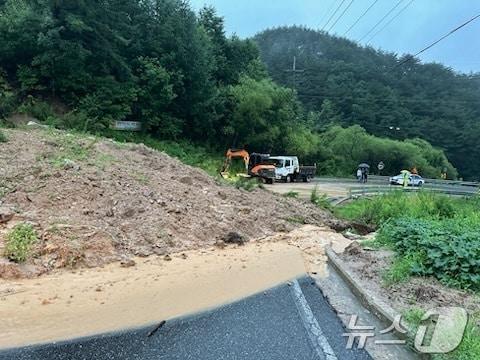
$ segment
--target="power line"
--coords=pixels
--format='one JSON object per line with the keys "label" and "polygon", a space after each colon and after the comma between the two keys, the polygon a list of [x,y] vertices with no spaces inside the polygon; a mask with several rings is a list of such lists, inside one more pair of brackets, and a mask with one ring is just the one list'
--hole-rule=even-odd
{"label": "power line", "polygon": [[[367,98],[361,98],[360,100],[370,101],[382,103],[396,103],[427,104],[435,102],[441,102],[442,104],[459,105],[463,105],[478,104],[479,101],[476,99],[471,99],[459,100],[451,99],[447,100],[436,97],[434,98],[417,99],[399,98],[387,98],[379,96],[370,96]],[[353,101],[357,100],[355,95],[347,95],[343,96],[337,95],[313,94],[297,93],[297,96],[300,97],[316,99],[317,98],[326,100],[329,99],[333,99],[349,101]]]}
{"label": "power line", "polygon": [[322,24],[327,17],[329,13],[330,13],[334,6],[337,1],[338,0],[333,0],[333,3],[332,1],[330,8],[329,6],[328,12],[327,10],[319,23],[319,27]]}
{"label": "power line", "polygon": [[342,0],[341,2],[332,15],[325,24],[322,28],[321,30],[323,31],[325,28],[335,16],[340,9],[342,7],[346,0]]}
{"label": "power line", "polygon": [[428,46],[412,56],[395,66],[398,67],[410,61],[414,58],[428,50],[436,45],[445,39],[464,27],[479,18],[480,18],[480,13],[469,20],[452,30],[448,33]]}
{"label": "power line", "polygon": [[353,4],[354,0],[351,0],[350,2],[344,10],[336,20],[330,27],[327,31],[328,32],[330,32],[338,22],[345,14],[351,6]]}
{"label": "power line", "polygon": [[416,0],[412,0],[404,7],[386,23],[383,27],[367,40],[367,44],[372,40],[386,28],[396,19],[407,9],[411,6],[410,5]]}
{"label": "power line", "polygon": [[391,10],[387,12],[388,13],[370,29],[359,41],[360,42],[372,33],[387,17],[405,0],[400,0]]}
{"label": "power line", "polygon": [[375,5],[379,0],[374,0],[374,1],[366,10],[356,21],[352,24],[344,34],[345,37],[358,23]]}

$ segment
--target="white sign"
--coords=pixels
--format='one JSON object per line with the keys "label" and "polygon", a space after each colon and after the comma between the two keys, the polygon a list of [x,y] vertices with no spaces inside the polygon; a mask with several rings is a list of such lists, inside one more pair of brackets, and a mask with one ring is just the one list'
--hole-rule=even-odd
{"label": "white sign", "polygon": [[113,129],[121,131],[141,131],[142,125],[140,122],[128,121],[115,121],[114,126],[113,124]]}

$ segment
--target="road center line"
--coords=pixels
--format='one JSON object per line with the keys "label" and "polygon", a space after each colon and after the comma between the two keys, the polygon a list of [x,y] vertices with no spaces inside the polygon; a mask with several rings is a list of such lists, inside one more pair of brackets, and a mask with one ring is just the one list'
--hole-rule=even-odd
{"label": "road center line", "polygon": [[297,280],[294,280],[291,289],[292,289],[297,309],[313,346],[321,359],[332,360],[337,360],[337,358],[322,330],[309,305]]}

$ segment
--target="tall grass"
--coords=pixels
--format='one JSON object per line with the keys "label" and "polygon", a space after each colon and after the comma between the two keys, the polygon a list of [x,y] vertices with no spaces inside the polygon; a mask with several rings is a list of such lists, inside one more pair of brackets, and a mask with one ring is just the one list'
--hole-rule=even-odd
{"label": "tall grass", "polygon": [[379,226],[391,219],[407,217],[419,219],[436,219],[467,218],[476,223],[480,222],[480,198],[452,198],[447,196],[426,191],[419,192],[414,194],[399,191],[372,198],[367,198],[355,201],[351,203],[336,209],[336,214],[344,219],[355,220],[374,225]]}

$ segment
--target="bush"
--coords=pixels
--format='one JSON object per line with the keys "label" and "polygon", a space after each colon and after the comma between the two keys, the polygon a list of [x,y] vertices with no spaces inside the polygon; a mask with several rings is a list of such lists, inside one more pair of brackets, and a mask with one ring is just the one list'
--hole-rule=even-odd
{"label": "bush", "polygon": [[30,255],[31,249],[32,247],[38,239],[36,232],[30,224],[21,223],[15,226],[7,236],[5,247],[5,256],[9,259],[16,262],[25,262]]}
{"label": "bush", "polygon": [[41,122],[46,122],[51,121],[52,118],[56,118],[56,115],[52,107],[49,103],[42,101],[36,99],[30,96],[24,103],[20,105],[17,111],[21,113],[27,114],[37,119]]}
{"label": "bush", "polygon": [[4,143],[8,141],[7,137],[6,137],[5,133],[0,130],[0,143]]}
{"label": "bush", "polygon": [[380,230],[378,240],[384,243],[389,243],[403,259],[407,258],[412,259],[409,266],[411,275],[428,276],[433,276],[448,285],[479,291],[480,287],[480,224],[472,222],[468,219],[431,220],[408,218],[403,218],[388,222]]}
{"label": "bush", "polygon": [[312,191],[310,198],[311,203],[322,209],[331,210],[332,206],[326,195],[324,194],[319,195],[318,193],[318,189],[316,186]]}

